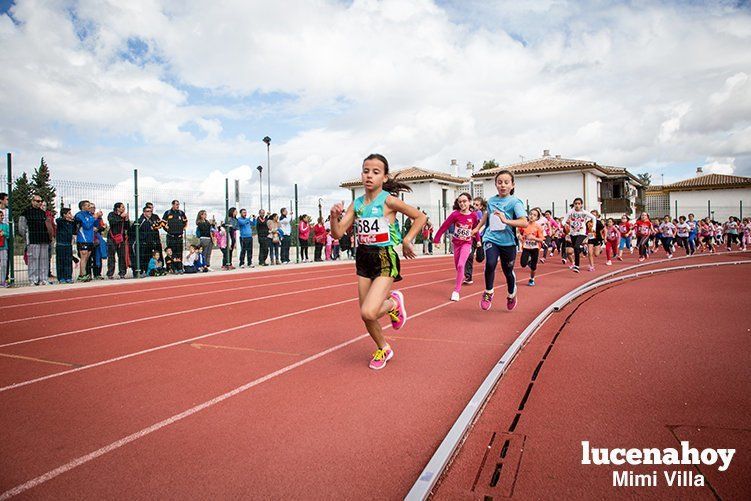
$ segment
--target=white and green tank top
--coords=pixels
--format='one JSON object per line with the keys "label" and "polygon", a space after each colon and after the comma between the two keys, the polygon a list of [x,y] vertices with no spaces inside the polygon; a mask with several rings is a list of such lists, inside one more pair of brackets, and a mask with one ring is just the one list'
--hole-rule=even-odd
{"label": "white and green tank top", "polygon": [[365,203],[365,196],[358,197],[354,202],[355,220],[355,234],[359,245],[365,245],[383,247],[394,246],[401,243],[401,233],[397,222],[390,223],[385,216],[385,202],[390,193],[383,191],[367,205]]}

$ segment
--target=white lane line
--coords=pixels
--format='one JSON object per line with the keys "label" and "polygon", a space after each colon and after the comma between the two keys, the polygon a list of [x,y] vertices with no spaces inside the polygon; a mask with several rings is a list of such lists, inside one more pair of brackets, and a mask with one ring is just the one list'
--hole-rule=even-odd
{"label": "white lane line", "polygon": [[[303,269],[290,273],[273,274],[273,269],[258,276],[253,276],[260,272],[251,273],[243,278],[230,278],[225,280],[201,281],[191,281],[190,283],[156,287],[141,288],[132,290],[59,298],[41,301],[29,302],[7,305],[0,305],[0,310],[46,304],[113,296],[120,296],[130,294],[138,294],[190,287],[248,281],[266,279],[274,279],[292,276],[298,276],[302,273],[306,274],[330,272],[353,265],[355,261],[345,261],[340,264],[328,266],[307,271]],[[426,263],[413,265],[408,269],[418,269],[432,266],[436,263]],[[40,291],[31,291],[26,293],[7,296],[8,298],[43,293]],[[129,281],[118,285],[128,286],[137,284]],[[443,260],[443,256],[429,261],[436,261]],[[47,290],[47,293],[59,293],[60,291]],[[81,289],[66,289],[72,292]],[[91,289],[98,289],[96,286]]]}
{"label": "white lane line", "polygon": [[[77,458],[63,465],[0,494],[0,501],[8,499],[53,479],[58,476],[163,428],[179,421],[261,384],[343,348],[364,339],[368,338],[370,334],[366,333],[327,349],[295,363],[286,366],[276,371],[238,387],[232,390],[136,432],[88,454]],[[448,301],[409,316],[411,318],[418,317],[455,303],[454,301]],[[453,278],[408,287],[413,288],[453,279]],[[484,291],[479,291],[461,298],[464,300],[482,293]],[[539,276],[557,273],[567,270],[558,270],[540,275]],[[383,329],[388,330],[392,325],[385,325]]]}
{"label": "white lane line", "polygon": [[[8,347],[18,345],[77,334],[87,332],[105,329],[118,326],[127,325],[139,322],[152,320],[217,308],[258,301],[291,295],[299,294],[332,288],[353,285],[354,281],[337,284],[275,294],[260,297],[250,298],[211,305],[180,310],[156,315],[131,319],[123,321],[100,325],[34,338],[21,340],[4,344],[0,344],[0,348]],[[445,267],[437,269],[414,273],[411,273],[410,276],[420,275],[446,271]],[[108,308],[113,308],[118,305],[112,305]]]}
{"label": "white lane line", "polygon": [[[239,330],[310,312],[327,307],[335,306],[354,301],[358,301],[356,297],[336,302],[320,305],[310,308],[289,313],[278,316],[212,332],[187,339],[185,339],[127,354],[68,370],[12,384],[4,387],[0,387],[0,393],[43,381],[101,366],[183,344],[190,343],[218,335]],[[454,280],[454,278],[446,278],[402,288],[398,290],[404,290],[431,285],[438,283]]]}

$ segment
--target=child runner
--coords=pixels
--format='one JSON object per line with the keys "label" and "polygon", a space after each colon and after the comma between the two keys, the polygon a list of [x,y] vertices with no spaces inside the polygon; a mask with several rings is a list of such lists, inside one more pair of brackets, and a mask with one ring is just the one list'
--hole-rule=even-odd
{"label": "child runner", "polygon": [[649,238],[653,231],[653,227],[648,215],[646,212],[642,212],[639,220],[636,221],[635,226],[635,231],[637,238],[637,247],[639,251],[639,261],[641,262],[648,258]]}
{"label": "child runner", "polygon": [[695,216],[693,213],[689,213],[688,218],[686,222],[689,226],[690,230],[689,232],[688,243],[691,254],[695,253],[697,247],[697,243],[699,228],[699,222],[695,220]]}
{"label": "child runner", "polygon": [[508,170],[501,170],[495,176],[494,180],[498,195],[487,199],[488,209],[481,221],[480,225],[473,230],[473,235],[481,232],[487,223],[487,229],[483,236],[483,244],[486,260],[484,276],[485,280],[485,290],[479,305],[484,311],[491,308],[494,292],[495,270],[499,260],[507,282],[507,310],[513,310],[517,303],[517,294],[516,279],[513,270],[516,254],[516,241],[515,228],[525,228],[528,223],[524,206],[520,199],[514,197],[514,174]]}
{"label": "child runner", "polygon": [[676,226],[677,231],[676,236],[677,236],[678,244],[684,248],[686,255],[691,255],[693,252],[690,245],[689,241],[689,237],[691,228],[687,221],[685,216],[680,216],[678,224]]}
{"label": "child runner", "polygon": [[[472,248],[465,264],[465,279],[463,283],[467,285],[473,284],[473,266],[475,258],[479,264],[484,260],[484,250],[482,246],[482,234],[476,234],[472,243]],[[472,202],[472,208],[479,222],[482,218],[484,213],[487,208],[487,202],[481,197],[475,197]]]}
{"label": "child runner", "polygon": [[728,251],[732,251],[732,244],[740,245],[739,236],[739,223],[738,219],[733,216],[730,216],[726,224],[726,243]]}
{"label": "child runner", "polygon": [[676,233],[676,227],[671,221],[670,216],[666,215],[663,219],[663,221],[660,225],[660,232],[662,236],[662,244],[668,258],[671,259],[673,256],[673,238]]}
{"label": "child runner", "polygon": [[589,265],[588,271],[595,271],[594,258],[599,256],[602,251],[602,246],[604,242],[605,227],[600,218],[600,213],[596,210],[592,210],[591,213],[594,217],[596,221],[592,223],[592,231],[590,228],[589,223],[587,223],[588,233],[588,240],[587,244]]}
{"label": "child runner", "polygon": [[399,192],[412,190],[408,186],[390,177],[388,161],[382,154],[371,154],[363,160],[361,178],[366,192],[349,206],[341,219],[344,204],[338,203],[331,208],[331,231],[334,238],[340,238],[354,223],[358,245],[356,259],[360,313],[368,331],[378,347],[368,367],[377,370],[382,369],[395,353],[385,339],[378,319],[388,313],[394,330],[401,329],[408,320],[402,293],[398,291],[391,292],[392,283],[401,280],[399,259],[393,247],[400,243],[401,235],[396,218],[396,213],[401,213],[415,221],[402,242],[402,254],[408,260],[415,257],[413,242],[425,223],[428,216],[398,198]]}
{"label": "child runner", "polygon": [[442,224],[436,233],[434,239],[434,243],[438,244],[442,236],[451,225],[454,225],[454,232],[452,237],[452,241],[454,250],[453,256],[457,273],[455,287],[451,295],[451,301],[458,301],[460,298],[460,294],[462,282],[465,278],[465,267],[472,249],[473,243],[472,229],[478,224],[479,220],[471,205],[471,197],[469,193],[462,193],[455,201],[453,207],[453,211]]}
{"label": "child runner", "polygon": [[619,261],[623,261],[622,257],[624,249],[628,249],[633,254],[632,242],[631,242],[633,234],[633,228],[628,216],[624,214],[621,218],[620,224],[618,226],[620,235],[619,248],[617,258]]}
{"label": "child runner", "polygon": [[708,217],[700,222],[700,226],[699,233],[701,237],[702,248],[702,252],[708,248],[710,253],[714,253],[713,242],[713,229]]}
{"label": "child runner", "polygon": [[612,265],[612,257],[616,255],[619,250],[619,242],[621,238],[621,231],[619,227],[615,225],[615,222],[613,218],[608,218],[606,222],[605,234],[606,252],[606,265]]}
{"label": "child runner", "polygon": [[742,250],[745,251],[751,246],[751,218],[746,217],[748,218],[744,218],[742,226],[743,234],[742,246]]}
{"label": "child runner", "polygon": [[525,227],[519,229],[522,239],[522,252],[520,262],[522,268],[529,266],[530,270],[529,286],[535,286],[535,277],[539,253],[540,244],[545,242],[545,237],[543,229],[538,222],[542,211],[538,208],[533,208],[529,214],[529,224]]}
{"label": "child runner", "polygon": [[712,220],[711,224],[714,229],[714,240],[715,244],[719,247],[721,246],[724,240],[724,233],[723,226],[719,222]]}
{"label": "child runner", "polygon": [[571,244],[574,254],[574,265],[570,266],[572,271],[579,273],[580,255],[583,245],[586,245],[587,232],[586,221],[590,220],[596,225],[596,218],[591,214],[583,210],[583,200],[577,196],[574,200],[572,208],[565,217],[563,223],[569,227],[569,234],[571,238]]}

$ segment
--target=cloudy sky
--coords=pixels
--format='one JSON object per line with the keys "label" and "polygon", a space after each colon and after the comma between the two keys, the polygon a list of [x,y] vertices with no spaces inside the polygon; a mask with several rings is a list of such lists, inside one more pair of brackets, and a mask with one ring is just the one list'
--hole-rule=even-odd
{"label": "cloudy sky", "polygon": [[266,166],[265,134],[271,137],[272,192],[286,195],[295,180],[307,196],[341,197],[337,183],[357,175],[362,158],[372,151],[384,153],[395,167],[414,165],[446,171],[452,158],[461,165],[493,158],[504,164],[540,156],[544,148],[568,158],[582,158],[653,174],[654,180],[676,181],[693,175],[696,169],[751,176],[751,7],[748,2],[578,2],[558,0],[468,1],[388,0],[384,1],[136,0],[0,0],[0,146],[13,153],[16,170],[32,170],[44,155],[57,179],[126,181],[133,168],[157,181],[219,182],[226,176],[243,180],[243,189],[257,189],[256,165]]}

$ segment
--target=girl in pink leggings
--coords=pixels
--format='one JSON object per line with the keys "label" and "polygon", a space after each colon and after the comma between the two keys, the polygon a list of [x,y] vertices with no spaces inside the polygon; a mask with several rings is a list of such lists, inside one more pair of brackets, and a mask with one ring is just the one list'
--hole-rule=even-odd
{"label": "girl in pink leggings", "polygon": [[467,193],[463,193],[455,200],[453,208],[455,210],[449,215],[438,230],[434,238],[434,243],[438,244],[442,236],[451,225],[454,224],[454,231],[452,239],[454,260],[457,273],[455,287],[451,295],[451,301],[458,301],[460,298],[460,294],[462,282],[464,278],[465,265],[472,248],[472,230],[479,222],[476,213],[472,211],[471,204],[471,196]]}

